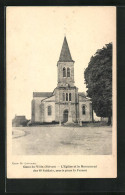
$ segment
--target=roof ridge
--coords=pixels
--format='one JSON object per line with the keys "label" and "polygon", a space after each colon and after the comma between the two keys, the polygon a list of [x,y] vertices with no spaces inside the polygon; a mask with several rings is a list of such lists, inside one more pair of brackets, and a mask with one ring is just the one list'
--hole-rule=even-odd
{"label": "roof ridge", "polygon": [[52,95],[54,93],[52,92],[33,92],[33,97],[48,97]]}
{"label": "roof ridge", "polygon": [[41,102],[54,96],[56,95],[52,95],[50,96],[45,98],[41,100]]}

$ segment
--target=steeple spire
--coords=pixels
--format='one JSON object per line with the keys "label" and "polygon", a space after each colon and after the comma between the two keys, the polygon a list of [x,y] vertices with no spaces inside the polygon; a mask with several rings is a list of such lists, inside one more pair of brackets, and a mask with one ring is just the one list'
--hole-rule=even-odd
{"label": "steeple spire", "polygon": [[67,41],[66,37],[65,35],[64,39],[61,52],[60,55],[59,62],[73,62],[70,52]]}

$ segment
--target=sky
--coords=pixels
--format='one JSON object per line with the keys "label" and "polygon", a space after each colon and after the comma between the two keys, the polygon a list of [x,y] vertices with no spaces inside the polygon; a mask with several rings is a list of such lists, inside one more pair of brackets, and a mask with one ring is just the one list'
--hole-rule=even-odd
{"label": "sky", "polygon": [[25,7],[7,7],[6,24],[6,56],[7,78],[7,108],[13,119],[15,115],[25,115],[29,120],[31,117],[31,101],[33,96],[33,92],[52,92],[57,85],[57,62],[59,58],[64,38],[66,36],[72,58],[75,62],[74,66],[75,84],[79,89],[79,92],[86,92],[86,86],[84,82],[84,71],[88,64],[92,55],[96,53],[97,49],[101,49],[107,43],[111,42],[115,45],[116,35],[116,8],[114,7],[77,7],[74,6],[70,7]]}

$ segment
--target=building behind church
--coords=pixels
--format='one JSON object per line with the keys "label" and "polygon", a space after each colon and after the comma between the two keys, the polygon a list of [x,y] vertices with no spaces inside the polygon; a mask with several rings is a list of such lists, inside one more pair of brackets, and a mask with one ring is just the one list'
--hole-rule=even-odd
{"label": "building behind church", "polygon": [[84,122],[88,122],[92,121],[92,103],[90,99],[86,97],[84,93],[82,92],[78,92],[78,88],[75,86],[74,75],[74,62],[72,59],[68,45],[66,37],[64,37],[64,41],[62,47],[62,49],[60,55],[59,60],[57,63],[58,76],[58,80],[57,87],[52,91],[54,92],[33,92],[32,109],[31,119],[31,123],[59,122],[64,123],[76,123],[80,121]]}
{"label": "building behind church", "polygon": [[27,124],[29,121],[29,119],[28,121],[24,115],[20,116],[15,115],[14,119],[12,119],[12,126],[14,127],[27,126]]}

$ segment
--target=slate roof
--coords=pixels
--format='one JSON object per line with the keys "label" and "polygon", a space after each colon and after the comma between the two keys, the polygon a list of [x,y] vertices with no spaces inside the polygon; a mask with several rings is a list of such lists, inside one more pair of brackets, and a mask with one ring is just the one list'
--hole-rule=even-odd
{"label": "slate roof", "polygon": [[66,37],[64,37],[64,39],[61,52],[60,55],[59,62],[73,62],[70,52],[67,41]]}
{"label": "slate roof", "polygon": [[18,115],[19,116],[16,115],[14,119],[25,119],[26,121],[26,119],[25,115],[20,116]]}
{"label": "slate roof", "polygon": [[50,97],[52,94],[52,92],[33,92],[33,97]]}
{"label": "slate roof", "polygon": [[84,98],[89,101],[91,101],[91,98],[87,97],[84,92],[78,92],[78,95]]}
{"label": "slate roof", "polygon": [[84,92],[78,92],[78,96],[79,95],[86,98],[86,96]]}

